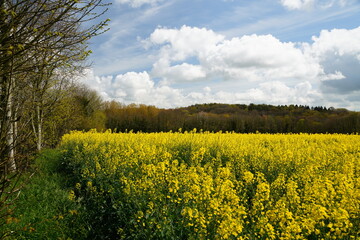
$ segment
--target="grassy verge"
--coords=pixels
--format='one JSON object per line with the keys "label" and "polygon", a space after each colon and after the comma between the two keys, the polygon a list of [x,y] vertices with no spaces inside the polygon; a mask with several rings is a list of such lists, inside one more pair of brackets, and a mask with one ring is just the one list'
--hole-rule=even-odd
{"label": "grassy verge", "polygon": [[69,198],[70,189],[67,185],[66,175],[61,174],[61,156],[58,150],[46,150],[38,157],[33,167],[35,174],[29,179],[31,172],[24,175],[22,181],[29,181],[22,190],[15,204],[10,211],[11,214],[5,219],[0,229],[0,233],[8,233],[8,239],[82,239],[86,238],[87,232],[82,223],[79,211],[80,205]]}

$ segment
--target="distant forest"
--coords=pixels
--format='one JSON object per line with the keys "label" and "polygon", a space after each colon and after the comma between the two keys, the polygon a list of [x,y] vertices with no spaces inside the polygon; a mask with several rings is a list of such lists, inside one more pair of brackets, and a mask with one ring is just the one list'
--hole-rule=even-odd
{"label": "distant forest", "polygon": [[149,132],[172,131],[190,131],[194,129],[213,132],[224,131],[243,133],[255,133],[255,132],[268,133],[348,133],[347,134],[360,132],[360,113],[343,109],[328,108],[320,106],[314,107],[299,105],[283,105],[277,106],[262,104],[220,104],[216,103],[206,104],[198,104],[187,107],[172,109],[160,109],[153,106],[139,105],[132,104],[126,105],[113,101],[104,103],[104,111],[106,118],[105,128],[111,129],[116,132],[136,131]]}

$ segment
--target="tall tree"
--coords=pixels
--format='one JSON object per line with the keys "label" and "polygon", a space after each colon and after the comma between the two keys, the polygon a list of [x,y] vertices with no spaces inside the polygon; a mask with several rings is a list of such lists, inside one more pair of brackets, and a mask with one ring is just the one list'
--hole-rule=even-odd
{"label": "tall tree", "polygon": [[[82,62],[90,52],[87,48],[86,41],[102,32],[108,20],[99,21],[95,23],[95,19],[99,18],[106,10],[107,4],[100,0],[0,0],[0,124],[0,158],[4,164],[3,168],[5,173],[9,170],[14,170],[16,166],[14,158],[17,140],[21,139],[22,130],[17,125],[25,110],[22,107],[26,101],[30,101],[33,112],[31,119],[23,119],[23,125],[32,124],[39,148],[41,148],[43,114],[45,97],[47,92],[54,88],[56,79],[62,78],[68,74],[79,69]],[[22,97],[31,95],[30,99]]]}
{"label": "tall tree", "polygon": [[108,19],[103,20],[99,19],[107,9],[108,4],[101,0],[0,0],[0,178],[0,219],[6,217],[8,207],[14,194],[18,190],[14,181],[14,176],[21,170],[19,146],[23,146],[22,142],[34,133],[37,149],[42,147],[44,117],[51,106],[58,98],[55,89],[61,89],[63,81],[70,78],[69,76],[81,70],[83,61],[90,53],[86,44],[89,39],[105,31]]}

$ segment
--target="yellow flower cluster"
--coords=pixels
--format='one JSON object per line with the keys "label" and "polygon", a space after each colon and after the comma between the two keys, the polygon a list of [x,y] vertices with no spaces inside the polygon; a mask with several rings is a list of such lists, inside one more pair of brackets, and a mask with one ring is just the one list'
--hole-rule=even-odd
{"label": "yellow flower cluster", "polygon": [[87,197],[111,199],[111,205],[118,215],[119,224],[116,228],[120,238],[143,239],[353,239],[360,238],[360,135],[302,134],[273,134],[197,133],[193,132],[179,133],[118,133],[74,132],[63,137],[61,147],[69,165],[79,180],[68,198]]}

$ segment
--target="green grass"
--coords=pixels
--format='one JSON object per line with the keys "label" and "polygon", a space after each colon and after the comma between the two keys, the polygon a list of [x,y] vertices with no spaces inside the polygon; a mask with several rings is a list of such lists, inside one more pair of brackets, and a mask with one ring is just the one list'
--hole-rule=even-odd
{"label": "green grass", "polygon": [[80,208],[79,204],[69,199],[69,192],[70,190],[66,174],[61,173],[61,154],[56,150],[46,150],[37,158],[32,168],[35,172],[29,181],[30,172],[23,175],[22,182],[28,181],[21,191],[19,197],[15,202],[10,216],[6,217],[4,225],[0,226],[0,233],[11,233],[7,239],[86,239],[87,232],[81,219]]}

